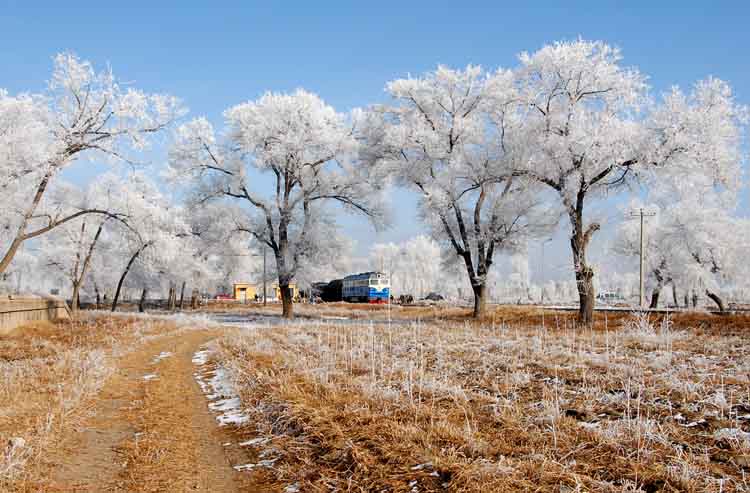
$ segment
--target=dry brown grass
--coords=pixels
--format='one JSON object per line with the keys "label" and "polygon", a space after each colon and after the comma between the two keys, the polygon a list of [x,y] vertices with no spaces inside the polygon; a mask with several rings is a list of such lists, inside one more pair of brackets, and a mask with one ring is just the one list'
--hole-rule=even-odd
{"label": "dry brown grass", "polygon": [[[475,325],[543,326],[559,329],[571,329],[577,326],[577,313],[573,311],[546,309],[534,306],[512,305],[493,305],[487,308],[487,313],[478,319],[472,318],[472,309],[443,303],[437,303],[426,305],[387,305],[356,303],[337,302],[333,303],[308,304],[300,303],[294,305],[295,315],[301,318],[324,319],[328,317],[360,319],[433,322],[457,322]],[[742,314],[721,315],[702,311],[676,312],[668,316],[675,328],[685,329],[689,328],[726,333],[746,332],[750,327],[750,313]],[[281,315],[281,304],[270,304],[264,308],[261,304],[213,303],[200,312],[232,312],[252,314]],[[594,315],[594,330],[603,330],[619,326],[631,316],[631,312],[625,311],[604,312],[598,310]],[[666,314],[651,314],[651,320],[658,325]]]}
{"label": "dry brown grass", "polygon": [[452,311],[431,322],[389,326],[347,327],[305,323],[275,328],[252,329],[223,340],[219,357],[230,370],[253,423],[244,433],[263,439],[255,445],[258,455],[277,459],[269,469],[269,491],[283,491],[282,485],[298,485],[301,491],[595,491],[617,492],[628,491],[747,491],[750,487],[750,359],[747,327],[738,322],[728,334],[721,334],[719,322],[707,326],[701,317],[679,319],[679,327],[670,320],[616,317],[585,331],[545,316],[545,326],[529,326],[529,312],[506,310],[486,324],[451,320]]}
{"label": "dry brown grass", "polygon": [[0,454],[0,491],[38,491],[47,476],[47,458],[55,449],[62,434],[78,425],[91,411],[92,398],[97,394],[113,371],[115,359],[148,339],[161,336],[174,328],[172,323],[85,315],[77,321],[37,324],[20,328],[6,336],[0,337]]}

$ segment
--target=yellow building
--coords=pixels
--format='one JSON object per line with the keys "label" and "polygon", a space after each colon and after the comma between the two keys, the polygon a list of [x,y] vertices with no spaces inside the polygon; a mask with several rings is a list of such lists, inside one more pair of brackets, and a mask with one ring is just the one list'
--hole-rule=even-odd
{"label": "yellow building", "polygon": [[256,286],[246,283],[233,283],[233,295],[234,299],[242,302],[249,301],[254,301],[257,293]]}
{"label": "yellow building", "polygon": [[[291,291],[292,299],[299,299],[299,292],[296,283],[289,283],[289,288]],[[274,283],[273,287],[275,299],[281,300],[281,293],[279,285]]]}

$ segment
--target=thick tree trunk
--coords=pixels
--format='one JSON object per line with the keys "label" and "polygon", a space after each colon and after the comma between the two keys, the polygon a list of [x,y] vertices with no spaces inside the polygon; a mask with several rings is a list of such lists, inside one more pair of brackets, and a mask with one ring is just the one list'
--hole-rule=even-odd
{"label": "thick tree trunk", "polygon": [[660,295],[660,290],[662,289],[658,286],[653,289],[649,308],[654,309],[658,308],[658,303]]}
{"label": "thick tree trunk", "polygon": [[585,255],[588,238],[582,234],[580,228],[576,228],[571,241],[573,256],[575,277],[579,299],[579,305],[578,322],[582,324],[589,325],[593,324],[594,318],[593,316],[595,304],[595,291],[593,282],[594,272],[592,268],[586,264]]}
{"label": "thick tree trunk", "polygon": [[578,319],[579,323],[587,325],[593,324],[594,318],[593,316],[595,304],[595,291],[593,283],[593,278],[594,274],[592,269],[587,266],[583,266],[580,271],[576,272],[576,278],[579,297],[579,310]]}
{"label": "thick tree trunk", "polygon": [[706,294],[717,306],[720,312],[724,312],[725,310],[725,306],[723,301],[717,294],[712,292],[708,290],[706,290]]}
{"label": "thick tree trunk", "polygon": [[172,284],[174,283],[170,282],[169,296],[168,301],[168,310],[173,311],[175,310],[176,300],[176,287]]}
{"label": "thick tree trunk", "polygon": [[26,211],[20,225],[17,230],[15,237],[0,260],[0,274],[4,273],[10,264],[15,255],[25,239],[26,230],[27,226],[43,197],[53,172],[52,169],[45,174],[37,188],[33,199],[29,207]]}
{"label": "thick tree trunk", "polygon": [[135,261],[138,257],[151,243],[146,244],[141,246],[131,257],[128,263],[119,280],[116,290],[115,295],[113,299],[111,311],[113,312],[117,310],[116,309],[122,287],[122,286],[129,271]]}
{"label": "thick tree trunk", "polygon": [[673,301],[676,308],[680,307],[679,306],[677,293],[676,286],[673,281],[672,285],[672,289]]}
{"label": "thick tree trunk", "polygon": [[147,289],[145,286],[142,290],[141,296],[139,302],[139,312],[143,313],[144,311],[145,313],[145,304],[147,293]]}
{"label": "thick tree trunk", "polygon": [[599,230],[599,223],[592,223],[584,230],[583,209],[586,189],[582,186],[577,195],[575,206],[570,206],[568,212],[572,230],[572,234],[570,240],[575,276],[579,298],[579,306],[578,323],[586,325],[592,325],[594,321],[595,291],[593,281],[594,271],[586,262],[586,251],[592,235]]}
{"label": "thick tree trunk", "polygon": [[179,309],[183,311],[184,305],[184,299],[186,283],[184,280],[181,287],[181,292],[179,304]]}
{"label": "thick tree trunk", "polygon": [[291,290],[288,283],[284,284],[280,284],[280,289],[282,301],[282,317],[289,319],[293,318],[293,303],[292,299]]}
{"label": "thick tree trunk", "polygon": [[483,285],[473,286],[474,300],[474,305],[473,318],[479,318],[486,313],[487,288],[485,284],[481,284]]}
{"label": "thick tree trunk", "polygon": [[73,282],[72,295],[71,300],[71,304],[70,311],[71,309],[71,314],[75,315],[78,311],[80,307],[79,298],[80,285],[76,282]]}
{"label": "thick tree trunk", "polygon": [[[91,262],[95,247],[102,232],[104,224],[103,221],[99,226],[91,243],[90,244],[80,269],[80,274],[77,274],[77,278],[73,282],[73,291],[71,311],[75,314],[80,308],[80,288],[83,283]],[[82,225],[82,236],[85,229],[85,221]],[[78,260],[75,268],[76,274],[78,271]]]}

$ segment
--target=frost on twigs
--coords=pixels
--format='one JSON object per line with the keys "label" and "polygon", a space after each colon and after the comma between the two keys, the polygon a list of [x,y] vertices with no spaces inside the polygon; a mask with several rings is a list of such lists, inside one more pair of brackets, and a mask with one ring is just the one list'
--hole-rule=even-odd
{"label": "frost on twigs", "polygon": [[75,200],[49,201],[58,184],[60,171],[83,158],[135,163],[141,151],[147,147],[153,135],[169,125],[183,113],[181,103],[172,96],[146,93],[118,82],[110,71],[96,72],[91,64],[70,53],[61,53],[54,58],[54,69],[46,92],[41,94],[12,96],[0,89],[0,173],[0,206],[6,212],[0,216],[4,227],[13,232],[0,243],[0,273],[5,271],[23,242],[47,232],[81,215],[92,214],[108,215],[111,211],[82,206]]}

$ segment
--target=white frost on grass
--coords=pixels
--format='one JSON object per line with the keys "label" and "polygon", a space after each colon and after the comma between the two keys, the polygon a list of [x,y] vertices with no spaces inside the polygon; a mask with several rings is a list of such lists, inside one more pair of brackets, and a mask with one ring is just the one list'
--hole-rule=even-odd
{"label": "white frost on grass", "polygon": [[194,377],[209,401],[208,408],[220,414],[215,417],[220,426],[246,424],[250,418],[243,412],[240,399],[225,369],[219,365],[213,369],[206,367],[210,357],[211,351],[203,348],[195,353],[192,360],[200,368],[194,373]]}
{"label": "white frost on grass", "polygon": [[151,373],[153,374],[148,374],[143,377],[144,380],[148,381],[153,380],[158,378],[158,376],[159,375]]}

